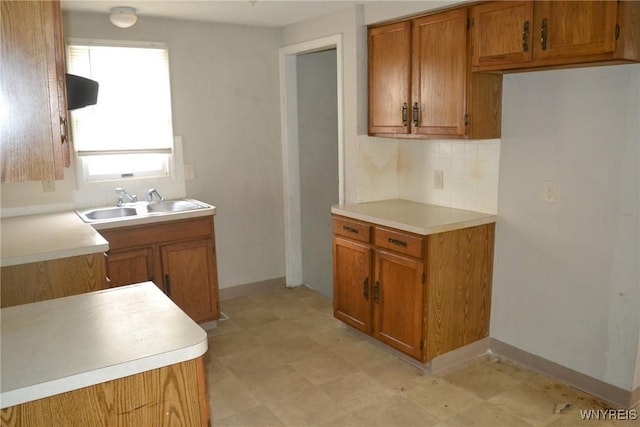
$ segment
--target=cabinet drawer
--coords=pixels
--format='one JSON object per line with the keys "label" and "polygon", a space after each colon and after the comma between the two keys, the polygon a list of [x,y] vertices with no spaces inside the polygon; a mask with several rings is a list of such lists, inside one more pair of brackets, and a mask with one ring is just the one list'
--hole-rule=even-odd
{"label": "cabinet drawer", "polygon": [[125,249],[156,244],[161,244],[168,241],[174,241],[195,239],[213,236],[213,217],[206,216],[191,219],[170,221],[141,225],[101,230],[99,232],[109,243],[110,251]]}
{"label": "cabinet drawer", "polygon": [[374,242],[377,247],[389,249],[399,253],[405,254],[414,257],[419,258],[423,257],[423,246],[424,239],[421,237],[401,232],[383,228],[375,227],[375,240]]}
{"label": "cabinet drawer", "polygon": [[363,242],[369,243],[371,239],[371,225],[345,218],[339,217],[334,217],[333,222],[333,233],[339,235]]}

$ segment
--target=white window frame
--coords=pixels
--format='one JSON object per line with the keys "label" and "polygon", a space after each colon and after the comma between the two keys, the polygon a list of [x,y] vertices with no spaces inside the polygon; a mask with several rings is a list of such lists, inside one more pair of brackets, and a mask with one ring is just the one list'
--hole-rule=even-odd
{"label": "white window frame", "polygon": [[[76,171],[78,186],[84,187],[102,183],[112,185],[119,182],[123,184],[151,181],[155,182],[168,179],[176,180],[176,164],[175,153],[176,147],[172,137],[169,146],[165,148],[142,149],[86,150],[79,149],[73,141],[73,133],[72,136],[73,150],[77,166]],[[94,156],[125,155],[143,155],[150,154],[161,156],[162,168],[151,171],[137,171],[131,176],[118,172],[102,174],[90,174],[88,162],[84,160]],[[77,45],[134,48],[153,48],[166,50],[167,59],[167,71],[169,79],[169,94],[171,93],[169,67],[169,55],[167,42],[148,42],[113,40],[70,38],[66,41],[67,47]],[[170,110],[171,122],[173,121],[173,116]]]}

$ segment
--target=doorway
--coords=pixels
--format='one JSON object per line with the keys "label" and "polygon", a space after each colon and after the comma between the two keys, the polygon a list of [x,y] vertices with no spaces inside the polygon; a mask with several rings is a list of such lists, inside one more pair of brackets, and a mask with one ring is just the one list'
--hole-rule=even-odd
{"label": "doorway", "polygon": [[328,297],[332,298],[332,254],[331,237],[332,233],[330,209],[331,205],[344,202],[344,182],[342,98],[342,44],[341,35],[337,35],[280,49],[281,106],[282,116],[283,171],[285,203],[286,286],[293,287],[306,284]]}

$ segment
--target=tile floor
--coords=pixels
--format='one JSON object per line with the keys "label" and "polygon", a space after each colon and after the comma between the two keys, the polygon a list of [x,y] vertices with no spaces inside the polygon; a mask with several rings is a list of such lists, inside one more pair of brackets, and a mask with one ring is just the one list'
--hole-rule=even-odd
{"label": "tile floor", "polygon": [[[492,355],[486,355],[442,375],[434,375],[421,371],[354,334],[333,318],[330,301],[305,286],[293,289],[283,289],[222,301],[221,310],[230,317],[209,333],[209,349],[205,357],[211,407],[212,424],[216,427],[239,426],[277,426],[298,427],[313,426],[456,427],[479,426],[495,427],[640,426],[640,421],[581,421],[580,410],[610,408],[605,403],[560,383]],[[572,404],[560,413],[554,413],[557,404]]]}

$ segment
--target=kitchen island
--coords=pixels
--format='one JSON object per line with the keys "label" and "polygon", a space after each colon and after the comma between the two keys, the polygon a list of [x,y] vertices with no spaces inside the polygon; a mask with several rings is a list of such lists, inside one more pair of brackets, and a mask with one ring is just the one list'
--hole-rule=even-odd
{"label": "kitchen island", "polygon": [[202,356],[207,350],[207,334],[151,282],[127,286],[0,309],[1,324],[0,395],[0,424],[4,426],[45,426],[96,425],[154,426],[169,425],[207,426],[209,415]]}

